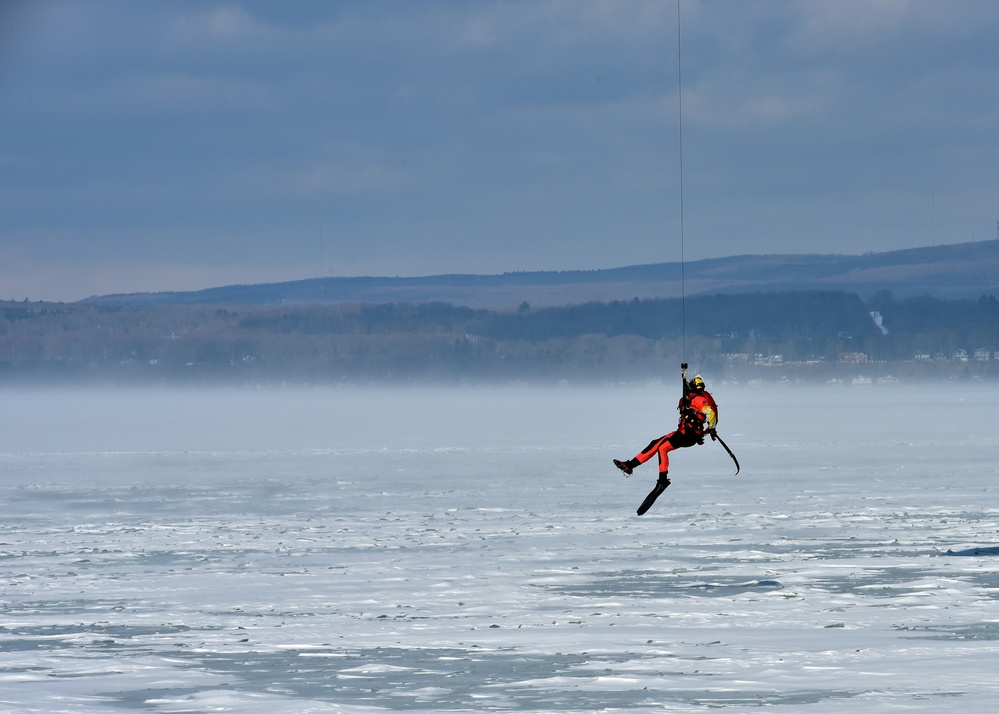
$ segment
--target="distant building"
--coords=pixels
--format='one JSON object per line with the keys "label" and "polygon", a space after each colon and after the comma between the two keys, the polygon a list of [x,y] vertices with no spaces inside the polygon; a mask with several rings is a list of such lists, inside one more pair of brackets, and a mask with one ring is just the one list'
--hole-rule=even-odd
{"label": "distant building", "polygon": [[840,356],[840,362],[853,364],[868,363],[868,356],[862,352],[856,352],[854,353],[842,353]]}

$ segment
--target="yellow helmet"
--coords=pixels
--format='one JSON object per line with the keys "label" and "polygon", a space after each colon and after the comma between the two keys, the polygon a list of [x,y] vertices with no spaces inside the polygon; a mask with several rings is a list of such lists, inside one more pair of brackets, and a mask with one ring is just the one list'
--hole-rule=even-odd
{"label": "yellow helmet", "polygon": [[699,374],[693,378],[690,384],[692,391],[699,393],[703,392],[705,388],[705,384],[703,380]]}

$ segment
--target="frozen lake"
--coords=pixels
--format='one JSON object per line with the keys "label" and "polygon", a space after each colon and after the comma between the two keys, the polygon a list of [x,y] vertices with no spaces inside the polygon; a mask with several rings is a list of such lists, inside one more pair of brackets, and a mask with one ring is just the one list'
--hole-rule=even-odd
{"label": "frozen lake", "polygon": [[999,431],[999,386],[835,386],[821,389],[725,387],[708,381],[722,412],[719,431],[742,461],[741,475],[718,444],[674,452],[670,487],[645,517],[634,513],[656,478],[654,461],[625,480],[610,459],[627,458],[673,426],[679,386],[575,389],[96,391],[3,391],[0,401],[0,710],[7,712],[259,712],[498,711],[541,712],[771,710],[794,712],[992,711],[999,707]]}

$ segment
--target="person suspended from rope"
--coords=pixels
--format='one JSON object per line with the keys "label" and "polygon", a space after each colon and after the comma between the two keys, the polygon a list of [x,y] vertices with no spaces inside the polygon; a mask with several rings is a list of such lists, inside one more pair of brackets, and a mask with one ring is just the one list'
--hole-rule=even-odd
{"label": "person suspended from rope", "polygon": [[[677,429],[653,441],[633,458],[626,461],[613,459],[613,464],[627,476],[631,476],[635,468],[651,459],[654,455],[658,455],[659,471],[658,479],[655,487],[637,511],[638,515],[643,515],[651,506],[658,497],[671,483],[668,477],[669,463],[669,454],[672,450],[703,444],[705,432],[709,433],[714,440],[718,439],[715,431],[718,420],[718,406],[711,394],[706,390],[704,381],[699,374],[689,381],[686,377],[687,364],[681,364],[682,395],[677,407],[680,414]],[[734,460],[735,458],[729,449],[725,446]],[[739,463],[736,459],[737,473]]]}

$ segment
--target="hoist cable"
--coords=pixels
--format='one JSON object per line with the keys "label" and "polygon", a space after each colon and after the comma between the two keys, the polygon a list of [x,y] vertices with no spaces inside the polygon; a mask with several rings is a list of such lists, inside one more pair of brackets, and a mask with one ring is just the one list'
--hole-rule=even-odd
{"label": "hoist cable", "polygon": [[679,158],[680,244],[681,305],[681,342],[683,362],[686,362],[685,327],[686,322],[685,315],[685,280],[684,231],[683,151],[682,93],[682,70],[681,39],[680,0],[676,1],[677,12],[677,77],[679,141]]}

